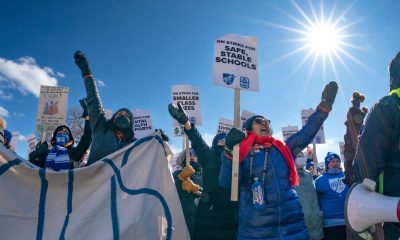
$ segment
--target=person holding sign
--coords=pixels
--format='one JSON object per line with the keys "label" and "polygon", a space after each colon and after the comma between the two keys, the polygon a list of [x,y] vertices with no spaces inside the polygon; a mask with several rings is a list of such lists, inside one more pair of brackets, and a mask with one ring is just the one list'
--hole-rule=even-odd
{"label": "person holding sign", "polygon": [[182,208],[184,216],[188,229],[191,239],[194,239],[194,234],[196,222],[197,208],[199,200],[201,193],[200,191],[202,183],[202,170],[201,166],[197,161],[197,155],[191,148],[189,151],[190,165],[194,170],[196,172],[188,177],[185,174],[184,170],[186,166],[186,152],[185,150],[181,152],[176,161],[177,164],[181,169],[176,170],[173,174],[175,185],[178,193]]}
{"label": "person holding sign", "polygon": [[47,142],[39,142],[36,147],[36,149],[29,154],[29,161],[36,165],[40,167],[57,171],[72,169],[74,161],[80,161],[87,151],[91,143],[92,139],[92,133],[88,119],[87,108],[84,101],[80,100],[81,105],[84,110],[83,111],[82,118],[85,118],[84,132],[78,145],[74,148],[74,139],[71,131],[68,127],[64,125],[57,127],[54,131],[51,141],[52,148],[49,151]]}
{"label": "person holding sign", "polygon": [[214,137],[211,148],[207,145],[195,126],[188,121],[189,118],[179,102],[177,108],[174,104],[169,104],[168,109],[171,116],[177,121],[184,126],[185,133],[191,142],[191,145],[197,154],[199,163],[201,164],[203,172],[203,191],[198,208],[196,220],[194,239],[216,240],[235,239],[237,226],[236,219],[236,206],[230,200],[230,192],[220,187],[218,183],[218,178],[221,166],[221,154],[223,151],[225,143],[225,133],[218,134]]}
{"label": "person holding sign", "polygon": [[89,165],[118,150],[130,144],[135,141],[133,129],[132,130],[133,122],[133,114],[128,108],[121,108],[114,114],[110,120],[106,119],[96,82],[89,67],[88,61],[85,55],[80,51],[76,51],[74,55],[75,62],[80,69],[83,77],[87,95],[86,99],[88,107],[88,113],[93,134],[93,141],[91,147],[90,154],[87,163]]}
{"label": "person holding sign", "polygon": [[229,188],[231,183],[232,157],[233,146],[240,143],[239,162],[239,216],[238,239],[267,239],[271,238],[278,239],[309,239],[309,234],[304,221],[304,217],[300,202],[294,189],[299,183],[293,156],[295,156],[311,142],[330,112],[336,96],[338,87],[336,82],[330,82],[325,88],[322,94],[322,99],[315,112],[311,115],[306,125],[298,132],[290,137],[284,142],[271,136],[270,121],[259,114],[248,119],[243,126],[247,132],[247,134],[236,128],[232,128],[226,136],[225,152],[222,156],[222,165],[219,180],[221,186]]}

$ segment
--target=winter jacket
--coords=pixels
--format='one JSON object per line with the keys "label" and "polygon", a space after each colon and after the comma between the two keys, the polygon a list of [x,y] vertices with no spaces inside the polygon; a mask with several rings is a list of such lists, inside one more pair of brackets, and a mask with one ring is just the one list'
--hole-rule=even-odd
{"label": "winter jacket", "polygon": [[[383,172],[383,194],[387,196],[400,197],[400,189],[397,184],[400,182],[400,98],[396,95],[390,95],[382,98],[374,105],[367,117],[364,129],[359,141],[357,148],[356,155],[354,159],[353,168],[356,182],[361,182],[365,178],[370,178],[378,183],[378,177]],[[396,239],[400,236],[400,224],[389,223],[385,223],[384,228],[385,234],[385,238]],[[389,232],[389,228],[393,228],[392,231],[394,235],[388,236]]]}
{"label": "winter jacket", "polygon": [[[178,177],[182,170],[176,170],[173,174],[175,184],[181,204],[185,219],[191,239],[194,239],[194,231],[196,222],[197,206],[196,202],[199,200],[199,196],[192,193],[187,192],[182,189],[182,181]],[[202,170],[200,164],[199,164],[191,160],[190,164],[194,169],[196,173],[191,176],[191,180],[196,184],[201,185],[202,180],[201,179]],[[183,161],[183,166],[186,166],[185,161]]]}
{"label": "winter jacket", "polygon": [[[275,147],[271,147],[268,151],[266,174],[264,181],[264,200],[266,204],[265,208],[260,210],[254,208],[253,206],[250,188],[249,170],[250,162],[250,153],[247,157],[239,166],[239,218],[238,239],[309,239],[309,235],[304,221],[304,217],[300,202],[294,189],[289,182],[289,169],[283,156]],[[310,143],[328,115],[318,110],[310,116],[306,125],[300,131],[288,138],[285,142],[291,151],[293,157]],[[219,181],[222,187],[230,187],[231,181],[231,177],[232,161],[223,153],[221,172],[220,171]],[[266,150],[254,151],[254,162],[253,167],[255,176],[262,180],[262,174]]]}
{"label": "winter jacket", "polygon": [[[84,132],[77,146],[75,147],[72,146],[67,148],[68,150],[68,154],[70,158],[71,162],[71,168],[73,168],[73,161],[80,161],[85,154],[89,147],[92,141],[92,133],[90,125],[88,120],[85,120]],[[50,151],[47,143],[40,143],[40,141],[37,145],[35,150],[29,154],[29,161],[39,167],[44,168],[46,159]],[[57,129],[53,135],[52,143],[54,140]],[[70,139],[73,141],[72,135],[70,135]]]}
{"label": "winter jacket", "polygon": [[184,130],[191,142],[192,149],[194,149],[198,157],[198,162],[201,164],[203,173],[203,194],[198,207],[194,239],[203,240],[224,240],[235,239],[237,227],[236,204],[230,201],[230,191],[220,187],[218,183],[218,178],[221,166],[221,154],[223,150],[223,146],[217,146],[217,142],[213,141],[212,149],[207,145],[194,125],[192,125],[191,130]]}
{"label": "winter jacket", "polygon": [[[133,134],[133,130],[129,137],[121,141],[117,140],[112,123],[115,117],[115,113],[110,120],[106,120],[98,89],[95,80],[90,74],[84,80],[85,85],[86,89],[87,97],[88,112],[93,135],[92,139],[92,143],[88,160],[87,165],[93,164],[93,163],[114,152],[130,144],[134,141]],[[131,120],[130,125],[132,125],[133,119],[132,113],[127,109],[119,109],[116,113],[122,110],[127,111],[131,116]],[[129,127],[132,129],[132,126]]]}
{"label": "winter jacket", "polygon": [[336,226],[345,225],[344,212],[344,207],[345,203],[346,195],[348,191],[348,187],[343,181],[344,177],[344,173],[342,172],[335,174],[325,173],[323,175],[316,179],[315,184],[318,197],[319,206],[323,213],[324,223],[324,227],[331,227]]}
{"label": "winter jacket", "polygon": [[317,195],[314,181],[311,173],[303,169],[296,169],[299,177],[299,185],[295,189],[299,198],[303,211],[306,225],[310,236],[311,240],[319,240],[323,238],[323,234],[322,221],[323,217],[321,210],[319,209]]}

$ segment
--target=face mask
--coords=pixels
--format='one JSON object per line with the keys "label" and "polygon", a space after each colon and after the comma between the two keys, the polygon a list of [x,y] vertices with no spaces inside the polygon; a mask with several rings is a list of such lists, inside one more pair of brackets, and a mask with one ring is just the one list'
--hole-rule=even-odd
{"label": "face mask", "polygon": [[116,117],[113,122],[116,127],[120,129],[125,129],[129,128],[130,120],[127,116],[126,116],[121,115],[121,116]]}
{"label": "face mask", "polygon": [[69,140],[69,137],[67,133],[57,133],[56,136],[56,145],[60,146],[64,146]]}

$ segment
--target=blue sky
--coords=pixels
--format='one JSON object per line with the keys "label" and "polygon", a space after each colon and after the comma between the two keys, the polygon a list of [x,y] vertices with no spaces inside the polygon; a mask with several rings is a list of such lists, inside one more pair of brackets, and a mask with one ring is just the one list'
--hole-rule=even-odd
{"label": "blue sky", "polygon": [[[297,20],[307,23],[299,8],[315,23],[309,1],[228,1],[222,0],[184,1],[70,1],[61,3],[57,1],[3,1],[0,5],[0,28],[2,32],[0,40],[0,114],[6,116],[9,131],[20,131],[23,136],[31,134],[35,129],[38,101],[37,93],[41,84],[57,81],[58,85],[70,87],[68,106],[79,106],[78,100],[86,96],[83,81],[73,59],[73,52],[79,49],[85,52],[89,58],[94,76],[105,84],[99,88],[104,107],[116,110],[121,107],[148,109],[152,112],[155,127],[164,129],[172,137],[172,121],[166,108],[171,99],[171,84],[188,84],[200,86],[203,123],[200,129],[209,142],[215,133],[219,117],[233,119],[233,90],[213,85],[212,72],[214,41],[219,36],[231,33],[259,37],[258,54],[260,92],[241,92],[241,107],[271,119],[275,135],[280,136],[282,126],[301,125],[300,113],[302,109],[314,107],[319,103],[322,90],[327,82],[335,80],[339,83],[339,92],[331,114],[325,123],[325,133],[327,144],[318,146],[319,159],[329,151],[339,152],[338,142],[342,141],[345,131],[344,122],[352,91],[357,90],[366,95],[365,105],[369,107],[389,91],[388,63],[400,49],[400,2],[394,0],[336,1],[324,1],[323,7],[326,17],[335,9],[331,19],[338,20],[338,28],[348,26],[343,31],[347,45],[342,47],[348,55],[339,52],[342,62],[333,57],[336,75],[328,61],[324,71],[322,58],[317,58],[312,72],[313,54],[302,63],[308,53],[308,49],[289,56],[282,57],[305,44],[294,40],[302,36],[294,30],[305,30]],[[22,140],[16,151],[26,157],[26,145]],[[315,12],[320,17],[321,7],[320,1],[312,1]],[[182,145],[180,138],[172,138],[173,147],[178,150]],[[17,68],[7,67],[11,60]]]}

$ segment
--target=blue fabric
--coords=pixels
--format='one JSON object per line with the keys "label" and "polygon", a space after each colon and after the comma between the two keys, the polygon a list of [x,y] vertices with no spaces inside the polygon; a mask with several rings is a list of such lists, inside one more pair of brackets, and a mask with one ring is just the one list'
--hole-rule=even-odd
{"label": "blue fabric", "polygon": [[[344,174],[345,173],[341,172],[336,174],[332,174],[324,173],[323,175],[316,179],[315,183],[318,196],[318,200],[320,208],[323,212],[324,222],[324,227],[334,226],[335,222],[338,221],[337,225],[344,225],[344,209],[345,200],[348,190],[348,186],[342,181],[344,178]],[[340,221],[341,218],[343,221],[341,224]],[[329,219],[333,220],[335,221],[329,221]]]}
{"label": "blue fabric", "polygon": [[[238,239],[309,239],[309,235],[304,220],[304,216],[300,202],[295,191],[289,182],[289,170],[283,155],[274,147],[270,149],[264,184],[264,199],[266,203],[266,208],[261,210],[257,210],[253,207],[249,189],[249,177],[250,157],[248,156],[239,166],[239,216]],[[295,156],[310,143],[322,124],[326,118],[327,114],[317,111],[311,115],[307,124],[297,133],[287,139],[286,143],[294,156]],[[231,177],[232,161],[222,153],[222,164],[219,178],[219,182],[222,187],[230,187],[231,181]],[[255,177],[262,179],[262,173],[265,154],[265,151],[255,152],[253,169]]]}
{"label": "blue fabric", "polygon": [[60,146],[64,146],[69,140],[69,137],[67,133],[57,133],[56,136],[56,145]]}
{"label": "blue fabric", "polygon": [[71,164],[71,160],[69,155],[68,153],[68,149],[57,145],[52,148],[47,156],[44,167],[47,169],[51,169],[55,171],[65,170],[70,169],[72,168]]}
{"label": "blue fabric", "polygon": [[12,136],[11,132],[5,129],[4,130],[4,136],[8,145],[10,144],[12,137]]}

